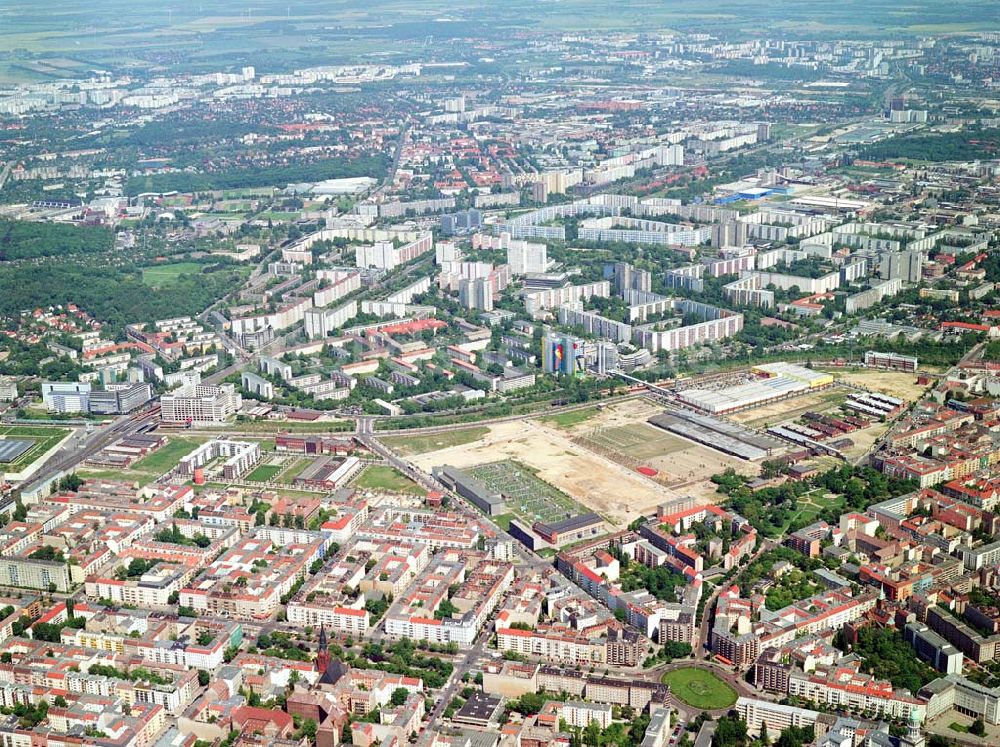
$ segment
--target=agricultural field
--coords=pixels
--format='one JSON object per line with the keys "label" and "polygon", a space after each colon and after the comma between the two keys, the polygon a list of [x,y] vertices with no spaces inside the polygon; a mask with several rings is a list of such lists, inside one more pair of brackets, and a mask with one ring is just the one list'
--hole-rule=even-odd
{"label": "agricultural field", "polygon": [[479,427],[463,428],[428,434],[420,434],[409,436],[388,436],[378,439],[386,446],[401,456],[410,456],[466,444],[480,440],[489,433],[489,428],[484,426]]}
{"label": "agricultural field", "polygon": [[351,483],[351,487],[361,490],[385,491],[422,495],[426,492],[407,477],[391,467],[382,465],[370,465]]}
{"label": "agricultural field", "polygon": [[566,518],[567,514],[573,515],[585,512],[584,508],[571,498],[541,479],[528,468],[511,459],[479,465],[467,471],[491,489],[501,493],[514,514],[524,519],[530,523],[536,521],[551,522]]}
{"label": "agricultural field", "polygon": [[661,681],[670,687],[672,694],[687,705],[704,710],[716,710],[727,708],[737,701],[737,693],[733,688],[713,673],[704,669],[694,668],[684,668],[671,671],[664,674]]}

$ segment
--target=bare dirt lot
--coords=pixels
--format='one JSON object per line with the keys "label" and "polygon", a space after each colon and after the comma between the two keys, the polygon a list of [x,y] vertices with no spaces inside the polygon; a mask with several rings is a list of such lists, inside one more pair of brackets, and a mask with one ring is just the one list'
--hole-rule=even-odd
{"label": "bare dirt lot", "polygon": [[859,370],[855,371],[832,371],[836,378],[846,384],[857,386],[877,392],[904,399],[910,402],[917,400],[925,393],[928,386],[916,384],[917,374],[896,372]]}
{"label": "bare dirt lot", "polygon": [[[464,468],[505,459],[513,459],[537,470],[537,476],[616,524],[624,525],[641,515],[651,513],[657,505],[689,494],[711,502],[718,497],[709,478],[729,466],[745,474],[757,474],[759,466],[720,453],[646,424],[646,418],[661,411],[655,404],[643,399],[636,399],[603,409],[580,423],[567,428],[539,420],[489,425],[489,433],[479,440],[413,456],[410,460],[424,470],[446,464]],[[640,463],[660,471],[657,481],[639,474],[624,456],[636,460],[641,455]],[[610,435],[596,444],[580,442],[595,431]]]}
{"label": "bare dirt lot", "polygon": [[597,455],[574,443],[560,430],[532,421],[491,424],[489,434],[477,441],[411,457],[413,463],[425,470],[446,464],[464,468],[505,459],[515,460],[537,470],[537,476],[586,506],[618,524],[626,524],[643,513],[650,512],[659,504],[680,497],[676,493],[624,467]]}

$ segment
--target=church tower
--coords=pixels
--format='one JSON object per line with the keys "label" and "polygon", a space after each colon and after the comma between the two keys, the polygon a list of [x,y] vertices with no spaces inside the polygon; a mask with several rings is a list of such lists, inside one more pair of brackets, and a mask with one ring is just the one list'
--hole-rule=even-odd
{"label": "church tower", "polygon": [[318,649],[315,663],[315,667],[321,676],[326,672],[329,664],[328,640],[325,631],[325,626],[321,625],[318,641]]}
{"label": "church tower", "polygon": [[909,715],[906,735],[900,738],[900,747],[925,747],[925,737],[921,730],[921,719],[919,714],[916,709],[912,709]]}

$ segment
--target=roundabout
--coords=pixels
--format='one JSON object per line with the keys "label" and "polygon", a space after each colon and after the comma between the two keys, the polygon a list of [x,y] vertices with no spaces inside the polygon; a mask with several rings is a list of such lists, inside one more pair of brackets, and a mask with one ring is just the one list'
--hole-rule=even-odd
{"label": "roundabout", "polygon": [[737,701],[737,691],[719,677],[707,669],[691,667],[671,670],[663,674],[661,682],[669,686],[673,695],[682,702],[700,710],[720,710],[731,706]]}

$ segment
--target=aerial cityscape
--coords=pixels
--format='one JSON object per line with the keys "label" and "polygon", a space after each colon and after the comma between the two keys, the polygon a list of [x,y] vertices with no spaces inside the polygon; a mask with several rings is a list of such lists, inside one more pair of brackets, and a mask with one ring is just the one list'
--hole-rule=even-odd
{"label": "aerial cityscape", "polygon": [[1000,1],[588,0],[224,0],[1,2],[0,30],[0,747],[989,747],[1000,743]]}

